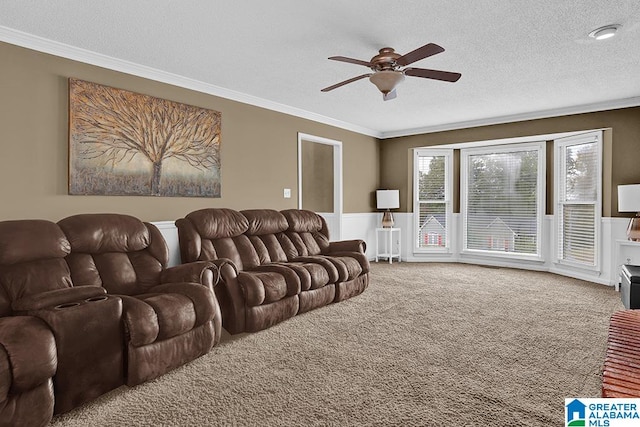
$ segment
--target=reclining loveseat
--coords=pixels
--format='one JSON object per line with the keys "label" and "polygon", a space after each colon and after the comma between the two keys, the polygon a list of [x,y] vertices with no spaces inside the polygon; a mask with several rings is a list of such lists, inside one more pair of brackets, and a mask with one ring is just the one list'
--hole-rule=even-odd
{"label": "reclining loveseat", "polygon": [[66,258],[74,286],[91,286],[104,288],[109,295],[116,295],[122,299],[127,368],[126,375],[126,384],[132,386],[157,377],[210,351],[213,346],[219,342],[221,329],[220,309],[213,291],[214,279],[218,277],[217,269],[212,263],[204,262],[187,264],[166,268],[169,255],[167,244],[157,228],[132,216],[117,214],[80,214],[63,219],[58,224],[69,240],[71,251]]}
{"label": "reclining loveseat", "polygon": [[361,240],[330,242],[326,223],[322,217],[310,211],[293,209],[280,212],[267,209],[238,211],[221,208],[196,210],[176,221],[182,262],[211,261],[218,266],[222,282],[214,289],[222,310],[223,326],[230,334],[259,331],[301,313],[360,294],[368,285],[369,262],[365,255],[365,243]]}
{"label": "reclining loveseat", "polygon": [[0,425],[47,425],[54,413],[63,413],[123,384],[134,385],[156,377],[209,351],[220,339],[221,317],[213,288],[219,276],[213,263],[203,262],[167,268],[168,248],[158,229],[131,216],[111,214],[90,214],[68,217],[57,223],[41,220],[0,221]]}

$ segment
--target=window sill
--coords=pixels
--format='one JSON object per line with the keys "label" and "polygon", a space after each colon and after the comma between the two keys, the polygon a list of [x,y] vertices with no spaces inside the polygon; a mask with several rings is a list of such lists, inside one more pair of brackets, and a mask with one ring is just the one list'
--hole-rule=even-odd
{"label": "window sill", "polygon": [[510,253],[487,251],[463,250],[460,255],[464,257],[474,257],[486,259],[498,259],[518,261],[524,261],[534,263],[543,263],[546,261],[542,256],[536,255],[516,254]]}

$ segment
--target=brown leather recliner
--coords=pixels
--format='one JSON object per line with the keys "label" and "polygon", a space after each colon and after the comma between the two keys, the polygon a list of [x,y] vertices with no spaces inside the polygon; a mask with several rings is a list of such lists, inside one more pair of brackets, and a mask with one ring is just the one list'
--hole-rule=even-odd
{"label": "brown leather recliner", "polygon": [[299,308],[300,278],[294,271],[286,266],[271,264],[259,256],[248,236],[244,234],[249,228],[249,220],[239,212],[229,209],[221,208],[195,211],[176,221],[179,235],[182,262],[189,262],[206,260],[216,263],[220,267],[221,282],[215,289],[222,311],[223,325],[227,331],[233,334],[247,331],[252,332],[259,331],[296,315]]}
{"label": "brown leather recliner", "polygon": [[127,357],[126,374],[126,384],[133,385],[155,378],[210,351],[220,338],[221,326],[221,314],[213,289],[218,276],[217,268],[211,263],[203,262],[167,268],[168,250],[165,240],[155,226],[128,215],[112,214],[80,214],[63,219],[58,223],[71,244],[71,252],[66,258],[75,287],[98,286],[105,288],[109,295],[117,295],[122,299]]}
{"label": "brown leather recliner", "polygon": [[[73,288],[65,257],[70,251],[69,242],[55,222],[40,220],[0,221],[0,425],[24,425],[35,426],[48,424],[54,411],[54,392],[56,413],[62,412],[122,384],[122,349],[119,341],[114,348],[105,348],[105,344],[91,349],[110,356],[107,365],[112,365],[116,371],[116,378],[102,376],[104,365],[93,364],[90,360],[77,359],[75,353],[84,346],[82,329],[91,331],[92,320],[104,306],[116,317],[112,325],[106,318],[100,332],[120,327],[121,301],[117,298],[105,298],[104,289],[96,287]],[[101,336],[100,342],[109,341],[109,336]],[[99,297],[101,303],[88,301]]]}

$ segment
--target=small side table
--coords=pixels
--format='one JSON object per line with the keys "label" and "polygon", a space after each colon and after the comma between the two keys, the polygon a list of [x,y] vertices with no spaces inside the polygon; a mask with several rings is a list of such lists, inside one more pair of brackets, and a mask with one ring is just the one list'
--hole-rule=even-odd
{"label": "small side table", "polygon": [[[377,263],[379,258],[386,258],[391,265],[393,258],[397,258],[399,263],[401,260],[401,228],[376,228],[376,256],[375,260]],[[394,233],[397,233],[397,250],[394,250]],[[380,242],[381,236],[384,243],[384,250],[380,252]]]}

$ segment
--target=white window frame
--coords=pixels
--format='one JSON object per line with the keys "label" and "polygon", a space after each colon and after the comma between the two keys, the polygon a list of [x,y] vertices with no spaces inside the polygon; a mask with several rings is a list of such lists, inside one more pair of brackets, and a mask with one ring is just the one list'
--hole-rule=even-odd
{"label": "white window frame", "polygon": [[[453,149],[437,149],[421,148],[419,149],[414,149],[413,198],[413,222],[412,245],[414,254],[437,253],[450,253],[453,233],[452,232],[453,225],[452,220],[453,216],[452,195],[453,171]],[[420,210],[419,189],[419,157],[433,157],[442,155],[445,159],[445,195],[444,200],[422,201],[422,203],[428,202],[437,203],[445,203],[445,215],[446,219],[445,238],[446,246],[419,247],[417,244],[417,238],[420,227]]]}
{"label": "white window frame", "polygon": [[[555,263],[581,269],[599,272],[601,271],[601,233],[602,211],[602,179],[603,147],[603,134],[602,130],[598,130],[574,136],[565,137],[554,140],[554,223],[554,239],[553,250]],[[595,226],[594,253],[594,265],[590,265],[573,261],[561,259],[559,251],[562,234],[561,201],[559,197],[561,193],[564,182],[564,163],[566,148],[570,146],[583,144],[595,141],[597,145],[597,174],[596,184],[597,188],[596,201],[591,203],[595,205],[595,215],[594,222]]]}
{"label": "white window frame", "polygon": [[[544,261],[543,254],[543,226],[545,210],[546,192],[546,141],[536,141],[538,142],[518,143],[503,145],[486,146],[475,148],[465,148],[460,150],[460,190],[462,225],[462,254],[532,261]],[[538,154],[537,197],[537,228],[536,232],[537,250],[535,254],[513,253],[474,249],[469,249],[467,244],[468,176],[469,157],[473,155],[490,154],[496,154],[537,150]]]}

